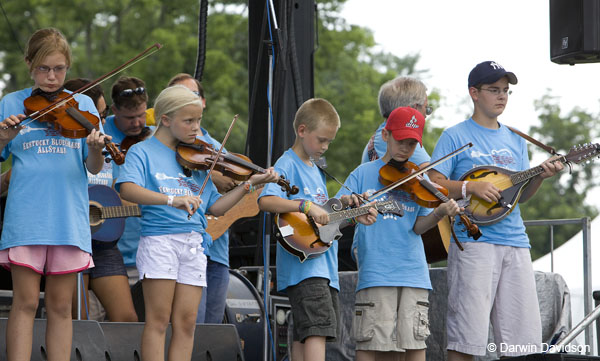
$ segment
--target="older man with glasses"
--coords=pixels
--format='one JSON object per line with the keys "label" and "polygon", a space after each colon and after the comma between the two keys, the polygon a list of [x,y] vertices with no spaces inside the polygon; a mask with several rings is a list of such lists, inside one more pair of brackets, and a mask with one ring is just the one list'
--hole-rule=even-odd
{"label": "older man with glasses", "polygon": [[[428,104],[427,97],[427,88],[421,81],[414,78],[400,76],[383,84],[380,88],[378,99],[380,111],[385,120],[381,124],[371,138],[364,149],[361,163],[365,163],[382,157],[386,151],[386,142],[383,141],[381,134],[382,130],[385,126],[388,117],[395,108],[402,107],[411,107],[417,110],[425,117],[431,114],[433,110]],[[417,146],[414,153],[410,158],[409,161],[421,167],[429,165],[430,157],[422,146]]]}

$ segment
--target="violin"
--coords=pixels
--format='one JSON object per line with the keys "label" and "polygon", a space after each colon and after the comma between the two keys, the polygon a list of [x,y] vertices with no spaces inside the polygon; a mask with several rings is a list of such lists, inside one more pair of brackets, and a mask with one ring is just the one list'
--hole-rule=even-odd
{"label": "violin", "polygon": [[126,153],[131,146],[139,142],[144,140],[150,136],[152,135],[152,131],[150,127],[146,126],[142,130],[139,135],[133,136],[127,136],[121,141],[120,145],[120,149],[123,154],[127,154]]}
{"label": "violin", "polygon": [[[188,169],[195,170],[206,170],[210,168],[218,153],[210,144],[196,138],[195,143],[189,144],[181,142],[176,146],[176,158],[179,164]],[[265,174],[266,170],[252,163],[250,159],[244,155],[233,153],[226,153],[221,154],[214,167],[224,175],[238,181],[244,181],[249,179],[253,174],[258,173]],[[297,186],[290,186],[290,182],[281,175],[277,182],[288,195],[298,194],[299,190]]]}
{"label": "violin", "polygon": [[[40,94],[32,95],[24,100],[25,114],[33,118],[35,113],[42,113],[34,119],[43,122],[47,122],[53,124],[54,128],[64,137],[75,139],[87,137],[93,129],[99,130],[99,118],[87,111],[83,111],[79,110],[78,103],[73,96],[65,91],[61,91],[52,98]],[[115,163],[119,165],[124,163],[124,156],[118,149],[115,144],[105,138],[105,146]]]}
{"label": "violin", "polygon": [[[421,206],[428,208],[434,208],[443,203],[449,202],[448,191],[445,187],[427,180],[421,174],[400,185],[400,189],[410,194],[413,200]],[[379,180],[382,185],[387,186],[413,174],[421,169],[413,163],[408,161],[403,164],[392,159],[379,170]],[[472,222],[464,213],[459,214],[461,221],[465,227],[469,236],[476,240],[482,235],[477,225]]]}

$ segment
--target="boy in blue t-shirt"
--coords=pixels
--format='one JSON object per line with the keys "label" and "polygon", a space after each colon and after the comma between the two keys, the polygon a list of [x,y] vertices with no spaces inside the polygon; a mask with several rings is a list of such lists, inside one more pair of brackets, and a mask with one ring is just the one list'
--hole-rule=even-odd
{"label": "boy in blue t-shirt", "polygon": [[[493,326],[495,343],[507,347],[498,347],[500,357],[521,355],[532,349],[531,345],[540,345],[542,334],[536,287],[531,261],[529,240],[525,230],[517,203],[510,214],[497,223],[480,226],[482,235],[476,242],[459,227],[455,228],[457,235],[465,249],[461,253],[454,242],[450,246],[448,260],[448,312],[447,317],[448,361],[472,360],[474,355],[482,356],[486,354],[490,318]],[[462,145],[470,142],[474,145],[468,152],[464,152],[437,166],[429,172],[430,179],[448,188],[451,197],[468,201],[473,194],[487,202],[498,202],[502,196],[501,190],[491,182],[477,181],[459,181],[462,175],[476,166],[491,165],[514,171],[521,171],[530,168],[525,140],[497,120],[507,105],[510,84],[517,84],[515,73],[508,72],[496,62],[486,61],[475,66],[469,74],[468,89],[474,104],[474,112],[471,118],[445,130],[441,136],[432,155],[436,159],[455,150]],[[523,192],[520,202],[528,200],[537,190],[544,179],[553,176],[563,168],[560,162],[550,163],[551,158],[540,165],[545,172],[533,178]]]}
{"label": "boy in blue t-shirt", "polygon": [[[430,278],[423,245],[420,235],[437,224],[446,215],[456,215],[460,209],[454,200],[443,203],[432,211],[415,203],[409,194],[397,188],[382,195],[376,201],[395,200],[402,204],[404,216],[400,217],[393,216],[383,216],[372,226],[357,225],[354,236],[353,249],[358,266],[358,279],[353,330],[356,347],[356,357],[358,361],[393,357],[395,353],[404,352],[407,360],[425,360],[426,339],[429,334],[428,321]],[[379,170],[392,160],[401,168],[413,154],[417,145],[421,143],[425,118],[420,112],[410,107],[399,107],[391,112],[382,131],[382,140],[387,143],[387,149],[382,158],[360,165],[350,175],[337,196],[343,201],[350,197],[351,192],[371,194],[384,187],[379,180]]]}
{"label": "boy in blue t-shirt", "polygon": [[[338,335],[338,326],[339,314],[338,301],[339,281],[338,276],[337,243],[334,242],[328,250],[319,256],[302,262],[278,244],[276,261],[277,273],[277,289],[288,293],[294,321],[292,359],[296,361],[325,361],[325,341],[335,339]],[[267,185],[263,190],[259,199],[260,210],[277,213],[303,212],[320,224],[328,224],[328,213],[318,205],[326,202],[328,198],[324,176],[312,160],[321,157],[335,137],[340,125],[340,119],[334,107],[327,100],[315,98],[307,101],[298,109],[294,121],[296,137],[295,143],[278,160],[275,165],[275,170],[301,189],[298,194],[289,196],[277,185]],[[372,208],[369,214],[356,219],[369,225],[375,221],[376,213]],[[356,199],[346,200],[346,205],[358,203]]]}

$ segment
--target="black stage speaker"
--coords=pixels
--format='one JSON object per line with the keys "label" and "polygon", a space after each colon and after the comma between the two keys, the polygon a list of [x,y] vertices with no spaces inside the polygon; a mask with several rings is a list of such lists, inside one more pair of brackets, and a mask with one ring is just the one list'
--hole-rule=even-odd
{"label": "black stage speaker", "polygon": [[[237,330],[234,325],[212,324],[197,324],[194,336],[194,347],[192,351],[192,361],[243,361],[244,359]],[[104,332],[106,343],[108,346],[111,361],[141,361],[141,340],[144,323],[132,323],[102,322],[100,324]],[[172,333],[171,326],[168,327],[165,342],[165,359],[167,358],[168,348]]]}
{"label": "black stage speaker", "polygon": [[568,64],[572,65],[580,63],[589,63],[600,62],[600,0],[550,0],[550,43],[551,61],[560,64]]}
{"label": "black stage speaker", "polygon": [[[111,359],[108,351],[103,332],[97,321],[73,321],[73,335],[71,356],[71,360],[84,361],[115,361],[115,358]],[[47,354],[45,341],[46,327],[46,319],[35,319],[34,323],[31,358],[32,361],[47,361]],[[6,330],[7,318],[0,318],[0,361],[6,360]]]}
{"label": "black stage speaker", "polygon": [[575,361],[596,360],[600,360],[600,357],[592,356],[579,355],[565,354],[533,354],[529,355],[515,357],[503,358],[502,361],[506,360],[523,361]]}

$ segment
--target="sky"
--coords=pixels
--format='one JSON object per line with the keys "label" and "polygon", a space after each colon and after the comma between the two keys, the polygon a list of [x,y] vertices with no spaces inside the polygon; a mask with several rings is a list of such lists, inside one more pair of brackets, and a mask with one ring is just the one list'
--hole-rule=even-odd
{"label": "sky", "polygon": [[580,64],[574,66],[554,64],[550,59],[549,1],[505,0],[501,1],[479,0],[427,0],[409,1],[387,0],[369,0],[367,7],[364,0],[348,0],[341,14],[349,24],[354,24],[371,29],[380,49],[400,57],[410,54],[421,54],[416,67],[421,70],[429,70],[426,77],[422,79],[429,89],[437,88],[446,99],[435,112],[435,126],[447,127],[464,119],[473,110],[467,91],[467,78],[470,71],[477,63],[488,60],[496,61],[507,70],[515,73],[519,81],[517,85],[511,86],[513,93],[510,97],[508,106],[499,120],[527,132],[531,125],[540,125],[534,106],[534,100],[540,99],[550,89],[550,94],[558,97],[561,110],[565,113],[578,106],[594,114],[600,111],[600,92],[597,85],[600,78],[600,63]]}

